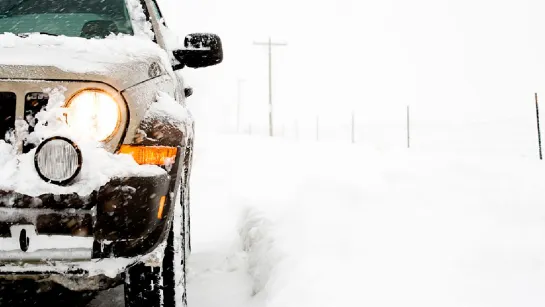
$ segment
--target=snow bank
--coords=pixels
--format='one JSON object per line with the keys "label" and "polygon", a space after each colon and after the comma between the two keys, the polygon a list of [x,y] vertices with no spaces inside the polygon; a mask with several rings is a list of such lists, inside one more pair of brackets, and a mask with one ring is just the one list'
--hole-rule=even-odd
{"label": "snow bank", "polygon": [[272,235],[275,226],[266,216],[252,208],[248,208],[243,216],[239,233],[243,246],[243,251],[247,253],[247,260],[248,264],[247,271],[252,279],[252,291],[253,295],[258,295],[265,289],[273,274],[273,271],[283,257],[276,249],[274,237]]}
{"label": "snow bank", "polygon": [[[191,258],[188,296],[191,306],[313,306],[542,306],[545,302],[545,222],[545,179],[545,165],[535,158],[489,157],[442,152],[434,153],[412,150],[382,152],[363,147],[339,144],[294,143],[286,141],[239,137],[206,138],[198,137],[193,175],[192,206],[193,253]],[[240,290],[234,294],[226,292],[225,288]]]}
{"label": "snow bank", "polygon": [[61,194],[69,194],[74,193],[84,196],[88,195],[108,182],[114,177],[137,176],[153,176],[163,174],[165,171],[159,167],[148,165],[138,165],[131,156],[123,154],[118,155],[110,153],[101,147],[100,143],[77,134],[65,123],[63,114],[67,111],[62,108],[65,100],[63,88],[45,89],[50,96],[48,105],[36,115],[37,123],[34,131],[27,136],[27,142],[37,144],[47,138],[54,136],[61,136],[69,138],[77,144],[82,153],[83,159],[82,170],[72,185],[65,187],[47,183],[40,178],[35,170],[34,161],[35,148],[26,154],[17,155],[14,146],[0,140],[0,190],[12,190],[16,192],[32,196],[37,196],[48,193]]}

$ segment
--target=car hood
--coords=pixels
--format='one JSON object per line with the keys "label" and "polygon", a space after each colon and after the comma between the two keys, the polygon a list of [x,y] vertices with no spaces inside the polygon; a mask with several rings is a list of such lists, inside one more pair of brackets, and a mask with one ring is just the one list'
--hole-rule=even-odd
{"label": "car hood", "polygon": [[12,34],[2,34],[0,38],[0,79],[19,79],[93,81],[106,83],[121,91],[139,83],[166,73],[170,68],[169,61],[165,51],[147,38],[128,36],[113,36],[106,39],[90,39],[67,37],[58,37],[43,35],[32,35],[23,38]]}

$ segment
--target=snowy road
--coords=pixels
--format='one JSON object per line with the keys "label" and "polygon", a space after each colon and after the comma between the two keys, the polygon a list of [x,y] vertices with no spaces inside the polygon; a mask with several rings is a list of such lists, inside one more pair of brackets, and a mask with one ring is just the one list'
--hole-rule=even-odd
{"label": "snowy road", "polygon": [[[482,156],[416,151],[380,152],[373,149],[349,145],[308,144],[232,137],[201,140],[196,156],[192,195],[194,252],[190,260],[188,299],[191,307],[326,306],[450,306],[531,307],[545,305],[545,178],[545,165],[533,157],[525,158],[507,154]],[[91,306],[122,306],[122,292],[117,290],[101,295]]]}

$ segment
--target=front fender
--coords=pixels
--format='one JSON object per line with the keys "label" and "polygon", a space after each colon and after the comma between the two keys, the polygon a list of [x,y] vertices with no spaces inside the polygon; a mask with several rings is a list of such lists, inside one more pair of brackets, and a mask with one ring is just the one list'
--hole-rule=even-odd
{"label": "front fender", "polygon": [[168,93],[160,91],[156,94],[154,102],[150,104],[137,129],[130,144],[136,144],[142,146],[158,146],[181,147],[186,149],[192,145],[194,124],[192,116],[188,109],[182,104],[178,102]]}
{"label": "front fender", "polygon": [[148,111],[153,103],[156,103],[158,93],[163,92],[172,96],[174,95],[176,86],[175,87],[176,81],[169,75],[164,75],[150,80],[127,89],[121,93],[127,103],[129,112],[129,120],[127,124],[126,134],[123,140],[122,144],[134,144],[135,142],[136,136],[142,125]]}

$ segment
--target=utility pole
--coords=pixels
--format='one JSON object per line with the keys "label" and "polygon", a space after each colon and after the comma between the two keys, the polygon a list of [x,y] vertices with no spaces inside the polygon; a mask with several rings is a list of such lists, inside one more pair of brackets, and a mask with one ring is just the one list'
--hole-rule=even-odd
{"label": "utility pole", "polygon": [[238,79],[237,86],[237,125],[236,129],[237,133],[240,132],[240,124],[241,114],[240,116],[241,110],[241,103],[242,97],[241,99],[242,91],[241,92],[242,83],[246,80],[241,79]]}
{"label": "utility pole", "polygon": [[536,92],[535,95],[536,112],[537,122],[538,137],[539,151],[539,156],[541,161],[543,159],[542,152],[541,136],[540,125],[539,111],[538,102],[538,96]]}
{"label": "utility pole", "polygon": [[273,112],[272,89],[272,47],[275,46],[285,46],[288,44],[284,43],[272,42],[271,38],[269,36],[268,42],[254,42],[254,45],[268,46],[268,53],[269,75],[269,134],[271,137],[274,135],[273,116]]}

